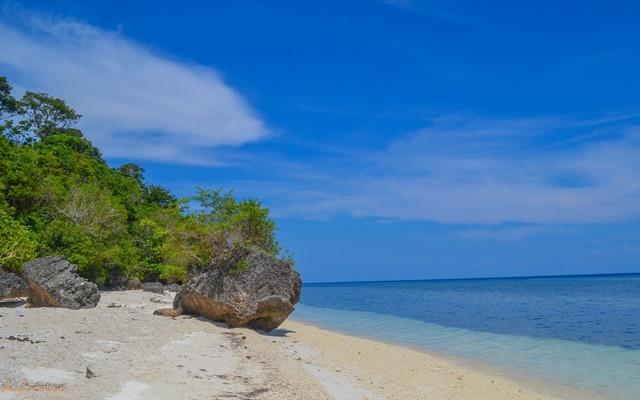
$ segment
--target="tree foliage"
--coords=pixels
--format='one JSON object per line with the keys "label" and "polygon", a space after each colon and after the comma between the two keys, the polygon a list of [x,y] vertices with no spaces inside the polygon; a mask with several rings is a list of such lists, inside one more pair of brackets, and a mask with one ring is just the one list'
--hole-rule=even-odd
{"label": "tree foliage", "polygon": [[5,266],[13,269],[17,269],[24,262],[35,256],[35,244],[28,229],[13,219],[6,210],[0,208],[0,266]]}
{"label": "tree foliage", "polygon": [[221,189],[212,190],[197,188],[197,194],[191,198],[198,203],[200,209],[192,214],[201,222],[215,227],[219,234],[231,241],[238,243],[244,246],[255,246],[276,255],[280,250],[278,245],[274,238],[275,224],[269,217],[269,210],[265,208],[255,199],[250,199],[239,201],[235,199],[232,192],[226,192]]}
{"label": "tree foliage", "polygon": [[17,129],[20,134],[30,134],[41,140],[56,132],[70,128],[79,120],[81,116],[68,106],[65,101],[58,98],[51,97],[44,93],[39,93],[27,91],[18,103],[17,112],[21,117]]}
{"label": "tree foliage", "polygon": [[280,249],[275,238],[275,225],[269,216],[269,211],[255,199],[237,200],[230,191],[199,189],[194,197],[179,199],[162,187],[146,183],[142,166],[130,162],[114,169],[106,163],[101,154],[74,126],[80,116],[62,100],[41,93],[27,92],[19,101],[11,96],[11,87],[5,78],[0,78],[0,265],[17,268],[25,261],[36,256],[63,255],[79,266],[80,274],[100,284],[117,285],[129,278],[183,283],[190,271],[209,265],[215,258],[226,257],[236,249],[252,246],[273,254],[279,253]]}

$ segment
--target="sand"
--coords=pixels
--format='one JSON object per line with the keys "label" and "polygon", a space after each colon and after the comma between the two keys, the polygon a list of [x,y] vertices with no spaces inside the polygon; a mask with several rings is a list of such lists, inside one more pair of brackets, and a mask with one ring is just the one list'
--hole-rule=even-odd
{"label": "sand", "polygon": [[204,319],[187,316],[172,318],[154,316],[153,311],[171,304],[173,293],[161,295],[138,291],[104,292],[98,308],[78,311],[48,308],[1,307],[0,313],[0,400],[35,399],[97,399],[120,400],[182,399],[304,399],[369,400],[388,399],[549,400],[557,398],[535,392],[497,373],[407,348],[331,332],[289,320],[279,329],[267,335],[244,329],[231,329]]}

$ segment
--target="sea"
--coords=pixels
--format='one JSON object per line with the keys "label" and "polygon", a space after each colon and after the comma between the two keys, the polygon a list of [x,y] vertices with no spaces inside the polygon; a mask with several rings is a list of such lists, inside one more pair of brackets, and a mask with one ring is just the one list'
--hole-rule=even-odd
{"label": "sea", "polygon": [[486,366],[517,379],[526,380],[540,388],[571,393],[567,398],[582,400],[588,398],[616,400],[640,400],[640,274],[616,274],[610,275],[404,281],[304,284],[301,302],[293,315],[294,319],[336,331],[407,346]]}

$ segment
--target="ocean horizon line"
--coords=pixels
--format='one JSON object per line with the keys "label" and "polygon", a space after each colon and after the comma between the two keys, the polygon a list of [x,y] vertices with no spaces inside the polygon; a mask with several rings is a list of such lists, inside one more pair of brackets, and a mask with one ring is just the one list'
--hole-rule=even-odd
{"label": "ocean horizon line", "polygon": [[374,280],[350,281],[335,281],[303,282],[303,285],[345,284],[389,283],[422,282],[447,281],[459,281],[482,280],[499,280],[522,279],[542,279],[565,278],[580,278],[599,277],[640,275],[640,271],[635,272],[625,272],[603,273],[569,274],[541,275],[504,276],[476,277],[452,278],[430,278],[408,279]]}

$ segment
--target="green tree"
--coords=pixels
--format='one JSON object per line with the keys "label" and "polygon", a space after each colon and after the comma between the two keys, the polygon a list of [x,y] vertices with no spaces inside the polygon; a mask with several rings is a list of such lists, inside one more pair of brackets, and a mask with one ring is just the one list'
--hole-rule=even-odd
{"label": "green tree", "polygon": [[67,105],[64,100],[50,96],[44,93],[40,93],[27,91],[18,102],[17,111],[21,118],[17,125],[17,130],[24,135],[31,134],[41,140],[58,131],[67,129],[73,126],[82,117],[77,112]]}
{"label": "green tree", "polygon": [[143,178],[145,170],[140,166],[134,163],[126,163],[119,167],[118,170],[122,175],[129,177],[135,180],[141,185],[143,184],[144,180]]}
{"label": "green tree", "polygon": [[17,111],[18,103],[15,98],[11,94],[12,88],[5,77],[0,77],[0,135],[6,135],[6,132],[12,132],[13,124],[12,117],[14,117]]}
{"label": "green tree", "polygon": [[231,192],[226,192],[221,189],[212,190],[197,188],[197,194],[191,199],[199,203],[200,209],[193,213],[205,224],[212,225],[215,230],[223,235],[225,240],[244,246],[256,246],[276,256],[280,251],[280,247],[275,237],[276,225],[270,218],[268,209],[262,206],[259,201],[254,199],[236,200]]}
{"label": "green tree", "polygon": [[156,185],[146,185],[143,189],[143,200],[144,204],[166,208],[171,206],[177,203],[178,199],[174,196],[166,189]]}
{"label": "green tree", "polygon": [[74,185],[68,191],[60,193],[52,193],[46,205],[47,213],[47,223],[41,228],[39,236],[40,250],[41,254],[62,254],[77,264],[81,273],[95,281],[102,284],[115,283],[120,276],[135,275],[135,269],[139,267],[138,254],[127,229],[126,210],[108,190],[92,183]]}
{"label": "green tree", "polygon": [[16,100],[11,94],[12,88],[5,77],[0,77],[0,118],[5,118],[13,115],[17,112],[18,104]]}
{"label": "green tree", "polygon": [[198,189],[194,197],[179,200],[165,188],[145,183],[143,167],[131,162],[114,169],[106,163],[98,149],[78,130],[71,126],[81,117],[63,101],[41,93],[28,92],[17,102],[11,95],[11,87],[5,78],[0,77],[0,233],[0,264],[17,268],[25,261],[35,256],[62,255],[79,266],[79,272],[87,278],[104,285],[118,285],[130,277],[171,282],[184,282],[191,271],[207,266],[213,261],[226,263],[240,269],[242,255],[245,249],[258,247],[272,254],[280,254],[280,248],[275,238],[275,225],[269,215],[269,210],[253,199],[242,200],[235,198],[231,191]]}

